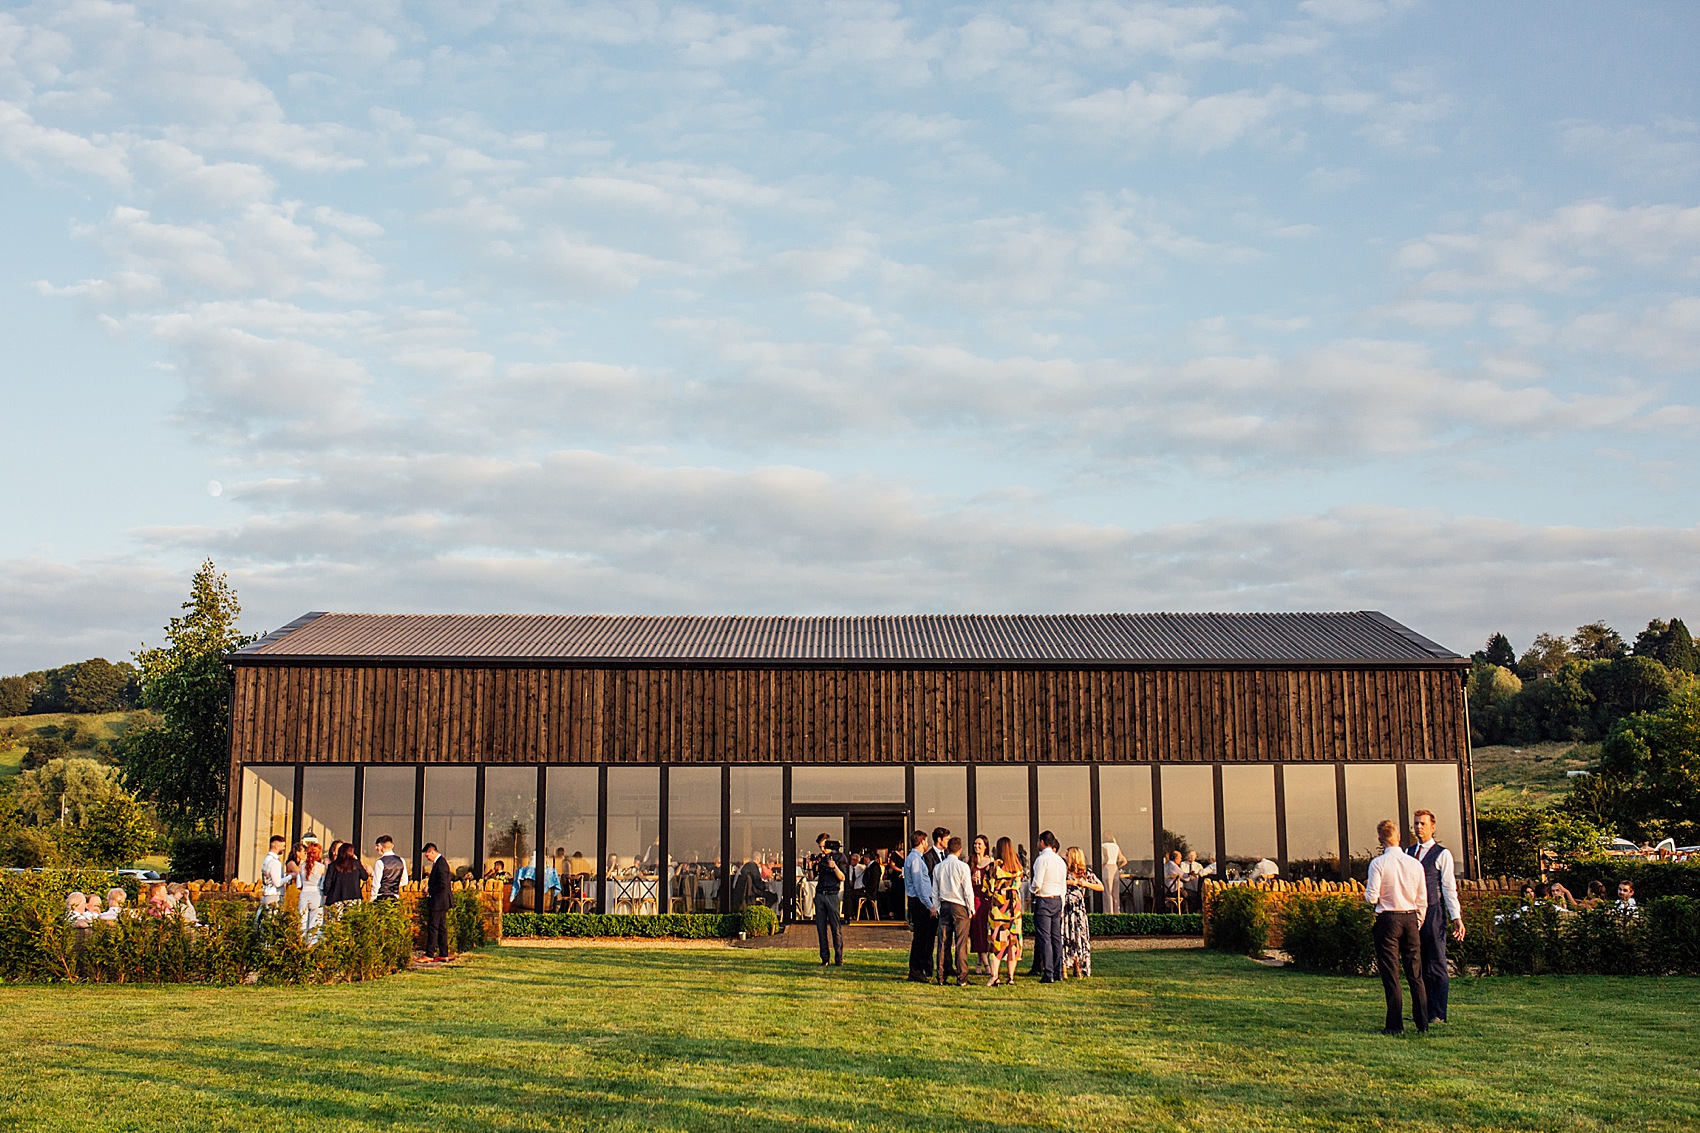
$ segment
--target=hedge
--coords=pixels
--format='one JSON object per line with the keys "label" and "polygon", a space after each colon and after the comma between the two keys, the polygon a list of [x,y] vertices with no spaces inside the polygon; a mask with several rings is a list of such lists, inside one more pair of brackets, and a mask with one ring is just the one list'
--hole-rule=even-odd
{"label": "hedge", "polygon": [[[777,927],[772,910],[757,906],[741,914],[668,914],[654,915],[543,913],[507,913],[502,920],[503,937],[580,938],[600,937],[709,939],[733,937],[741,930],[752,936],[765,935]],[[1089,928],[1094,937],[1154,935],[1196,935],[1202,932],[1202,917],[1197,914],[1089,914]],[[1029,936],[1033,931],[1032,914],[1024,915],[1024,930]]]}
{"label": "hedge", "polygon": [[1577,898],[1585,898],[1590,882],[1597,880],[1604,884],[1608,896],[1615,899],[1615,888],[1618,881],[1626,879],[1634,883],[1638,901],[1644,903],[1655,898],[1669,896],[1683,896],[1700,899],[1700,860],[1684,862],[1661,862],[1631,859],[1602,859],[1576,863],[1567,866],[1556,877]]}
{"label": "hedge", "polygon": [[1542,900],[1526,906],[1517,898],[1507,897],[1465,906],[1466,939],[1449,942],[1449,957],[1456,968],[1486,974],[1531,975],[1541,974],[1700,975],[1700,899],[1678,895],[1654,898],[1641,904],[1638,914],[1619,913],[1610,902],[1570,913]]}
{"label": "hedge", "polygon": [[[1203,917],[1199,914],[1137,913],[1131,914],[1104,914],[1088,913],[1089,934],[1094,938],[1132,936],[1196,935],[1203,933]],[[1027,912],[1023,917],[1023,933],[1030,937],[1034,931],[1033,915]]]}

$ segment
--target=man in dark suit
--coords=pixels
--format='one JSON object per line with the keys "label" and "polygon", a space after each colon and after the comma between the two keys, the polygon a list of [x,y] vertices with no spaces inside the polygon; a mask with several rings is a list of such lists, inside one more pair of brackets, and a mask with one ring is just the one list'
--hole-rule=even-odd
{"label": "man in dark suit", "polygon": [[447,928],[447,916],[452,903],[452,879],[447,861],[439,853],[434,843],[427,843],[422,853],[428,870],[427,895],[427,923],[425,949],[427,961],[438,962],[446,959],[448,951]]}

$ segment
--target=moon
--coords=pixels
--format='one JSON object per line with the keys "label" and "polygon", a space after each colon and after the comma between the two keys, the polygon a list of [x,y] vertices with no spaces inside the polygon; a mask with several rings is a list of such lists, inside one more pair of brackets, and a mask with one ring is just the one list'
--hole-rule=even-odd
{"label": "moon", "polygon": [[223,491],[223,486],[217,479],[207,481],[206,490],[208,495],[215,498],[220,496]]}

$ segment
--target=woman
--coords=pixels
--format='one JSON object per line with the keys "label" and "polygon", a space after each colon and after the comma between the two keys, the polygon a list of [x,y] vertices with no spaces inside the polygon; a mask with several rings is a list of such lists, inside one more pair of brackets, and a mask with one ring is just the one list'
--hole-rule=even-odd
{"label": "woman", "polygon": [[320,855],[320,846],[315,838],[306,844],[305,853],[297,875],[298,903],[302,935],[309,945],[316,942],[322,920],[326,866]]}
{"label": "woman", "polygon": [[350,901],[359,901],[363,899],[361,886],[369,877],[368,871],[360,861],[351,844],[344,844],[339,847],[338,856],[326,875],[324,903],[327,907]]}
{"label": "woman", "polygon": [[[991,977],[986,986],[997,986],[1002,982],[1013,985],[1022,950],[1021,924],[1022,908],[1020,896],[1024,873],[1010,838],[1001,836],[997,843],[995,858],[987,874],[986,897],[991,907],[988,914],[989,940],[994,957]],[[1007,964],[1007,980],[1000,980],[999,963]]]}
{"label": "woman", "polygon": [[1089,868],[1080,846],[1069,846],[1065,853],[1067,876],[1061,929],[1063,975],[1083,978],[1091,976],[1091,949],[1086,895],[1088,891],[1103,892],[1104,885]]}
{"label": "woman", "polygon": [[160,881],[151,883],[147,888],[141,907],[143,911],[152,916],[163,917],[173,915],[174,910],[167,896],[167,882]]}
{"label": "woman", "polygon": [[982,975],[991,974],[989,922],[991,906],[985,895],[987,878],[994,860],[990,848],[990,841],[984,833],[974,837],[970,863],[975,894],[975,904],[970,924],[970,946],[976,957],[976,973]]}

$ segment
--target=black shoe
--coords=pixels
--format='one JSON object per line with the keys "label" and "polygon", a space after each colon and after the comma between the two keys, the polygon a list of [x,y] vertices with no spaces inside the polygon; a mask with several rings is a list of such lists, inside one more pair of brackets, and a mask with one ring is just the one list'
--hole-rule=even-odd
{"label": "black shoe", "polygon": [[844,961],[842,957],[837,957],[833,962],[835,966],[842,966]]}
{"label": "black shoe", "polygon": [[908,982],[926,983],[931,982],[924,975],[914,974],[910,974],[907,978]]}
{"label": "black shoe", "polygon": [[1425,1035],[1429,1034],[1429,1027],[1425,1025],[1417,1027],[1416,1030],[1419,1035]]}
{"label": "black shoe", "polygon": [[1051,976],[1046,975],[1041,977],[1038,982],[1043,985],[1057,983]]}

